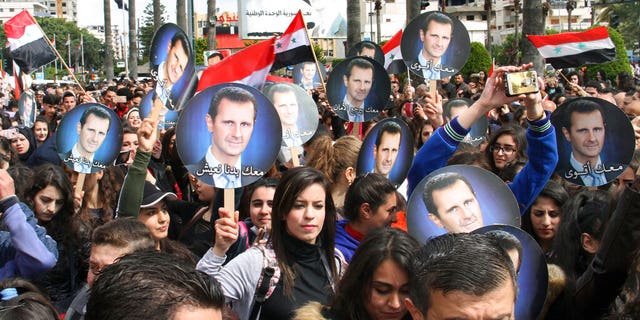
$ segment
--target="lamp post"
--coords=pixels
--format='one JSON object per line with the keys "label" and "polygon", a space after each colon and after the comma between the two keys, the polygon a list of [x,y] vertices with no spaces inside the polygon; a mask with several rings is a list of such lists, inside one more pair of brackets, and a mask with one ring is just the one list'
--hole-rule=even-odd
{"label": "lamp post", "polygon": [[375,7],[374,7],[376,14],[377,37],[377,43],[380,43],[381,39],[381,30],[380,15],[380,11],[382,8],[382,4],[380,0],[376,0],[375,3]]}

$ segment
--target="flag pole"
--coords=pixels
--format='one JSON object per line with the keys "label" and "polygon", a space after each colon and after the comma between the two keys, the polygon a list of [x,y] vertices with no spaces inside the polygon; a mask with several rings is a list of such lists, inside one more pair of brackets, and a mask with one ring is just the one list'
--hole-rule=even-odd
{"label": "flag pole", "polygon": [[56,55],[61,61],[63,65],[72,77],[73,79],[80,88],[81,91],[85,94],[86,94],[86,92],[83,87],[79,82],[64,60],[61,56],[60,54],[52,44],[47,35],[46,35],[41,27],[38,22],[34,19],[33,19],[41,33],[42,33],[48,44],[53,50]]}
{"label": "flag pole", "polygon": [[[58,60],[54,61],[54,83],[57,83],[57,61]],[[55,46],[56,36],[54,32],[53,38],[54,40],[54,48]]]}
{"label": "flag pole", "polygon": [[326,94],[326,92],[327,92],[324,78],[320,69],[319,63],[315,53],[314,46],[309,35],[309,34],[308,30],[306,26],[306,22],[304,21],[304,17],[302,14],[301,10],[298,11],[302,19],[305,31],[306,36],[307,34],[307,39],[309,42],[313,54],[314,60],[316,66],[316,70],[319,72],[320,76],[319,78],[320,78],[324,93]]}

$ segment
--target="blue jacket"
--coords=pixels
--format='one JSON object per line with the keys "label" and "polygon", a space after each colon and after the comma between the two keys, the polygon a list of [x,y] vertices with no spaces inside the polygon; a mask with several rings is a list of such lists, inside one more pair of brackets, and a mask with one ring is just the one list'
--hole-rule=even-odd
{"label": "blue jacket", "polygon": [[340,251],[343,255],[347,263],[350,263],[353,256],[360,243],[359,241],[354,238],[346,231],[345,227],[349,221],[345,219],[346,220],[339,220],[337,223],[335,237],[335,245],[336,249]]}
{"label": "blue jacket", "polygon": [[55,266],[58,254],[56,242],[51,237],[46,234],[46,230],[42,227],[38,225],[33,213],[24,203],[19,203],[16,201],[6,210],[2,216],[2,231],[0,231],[0,279],[3,279],[15,276],[19,276],[27,278],[34,278],[41,275]]}
{"label": "blue jacket", "polygon": [[[521,216],[527,209],[535,200],[555,170],[558,160],[555,129],[550,123],[550,114],[546,110],[546,118],[542,120],[529,121],[529,126],[526,132],[527,144],[527,154],[529,159],[524,167],[508,185],[515,197],[519,205]],[[469,130],[462,127],[455,118],[444,126],[437,129],[416,154],[408,175],[408,195],[410,195],[421,180],[432,172],[446,165],[447,161],[455,151]]]}

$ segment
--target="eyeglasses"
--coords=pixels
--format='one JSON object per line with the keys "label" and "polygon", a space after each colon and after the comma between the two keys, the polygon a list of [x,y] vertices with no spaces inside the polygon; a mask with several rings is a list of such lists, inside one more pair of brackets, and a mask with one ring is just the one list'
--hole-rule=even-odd
{"label": "eyeglasses", "polygon": [[513,154],[513,153],[518,150],[515,147],[507,145],[504,146],[499,144],[492,144],[494,145],[490,146],[490,151],[492,152],[499,153],[501,150],[504,154],[508,155]]}

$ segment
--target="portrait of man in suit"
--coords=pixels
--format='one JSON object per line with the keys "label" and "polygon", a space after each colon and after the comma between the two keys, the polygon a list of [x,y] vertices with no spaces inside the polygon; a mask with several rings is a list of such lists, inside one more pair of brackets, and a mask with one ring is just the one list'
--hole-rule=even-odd
{"label": "portrait of man in suit", "polygon": [[391,122],[386,122],[381,127],[377,135],[373,153],[375,161],[374,165],[373,172],[381,174],[388,178],[390,172],[393,168],[399,153],[402,136],[402,128],[397,123]]}
{"label": "portrait of man in suit", "polygon": [[247,90],[237,87],[227,87],[220,90],[214,95],[205,118],[207,129],[211,135],[211,144],[199,163],[200,167],[196,172],[212,176],[214,186],[220,188],[237,188],[242,186],[242,178],[243,166],[241,155],[245,149],[251,137],[256,119],[257,111],[257,102],[255,97]]}
{"label": "portrait of man in suit", "polygon": [[603,162],[601,155],[605,140],[606,134],[606,124],[603,109],[597,102],[590,100],[581,100],[568,104],[565,116],[565,124],[562,128],[562,133],[564,137],[571,145],[571,153],[568,163],[561,164],[562,169],[560,173],[563,177],[569,181],[580,185],[589,186],[597,186],[602,185],[618,176],[624,170],[624,166]]}
{"label": "portrait of man in suit", "polygon": [[157,82],[155,90],[159,98],[165,105],[170,106],[171,104],[171,91],[174,85],[182,76],[185,70],[189,60],[188,40],[185,34],[177,31],[168,44],[168,52],[165,61],[161,62],[157,70],[156,80]]}
{"label": "portrait of man in suit", "polygon": [[374,82],[374,67],[372,63],[362,58],[355,58],[348,63],[343,79],[346,89],[346,93],[343,99],[341,107],[336,112],[342,118],[352,122],[364,122],[366,110],[365,101],[370,92]]}
{"label": "portrait of man in suit", "polygon": [[439,12],[433,12],[427,16],[424,23],[419,29],[419,36],[422,43],[422,47],[419,52],[416,59],[409,64],[409,68],[426,79],[429,80],[436,80],[453,75],[457,70],[445,64],[442,59],[448,49],[453,37],[454,24],[452,19],[448,16]]}
{"label": "portrait of man in suit", "polygon": [[67,154],[63,160],[69,167],[73,168],[76,172],[88,174],[103,169],[102,164],[94,170],[94,156],[97,151],[102,145],[109,131],[111,120],[110,114],[103,108],[94,105],[87,108],[83,113],[77,126],[78,140],[71,150]]}

